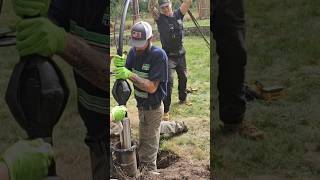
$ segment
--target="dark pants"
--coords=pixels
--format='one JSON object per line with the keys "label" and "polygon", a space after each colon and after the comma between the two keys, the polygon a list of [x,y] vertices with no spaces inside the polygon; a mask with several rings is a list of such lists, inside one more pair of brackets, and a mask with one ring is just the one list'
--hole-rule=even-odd
{"label": "dark pants", "polygon": [[247,58],[247,54],[245,46],[245,28],[244,5],[244,0],[217,0],[214,2],[213,25],[213,34],[216,41],[216,51],[219,57],[218,63],[219,63],[218,89],[219,93],[219,114],[221,121],[228,124],[235,123],[239,123],[243,120],[246,108],[246,102],[244,96],[244,89],[245,67]]}
{"label": "dark pants", "polygon": [[92,174],[93,180],[103,180],[108,178],[109,160],[109,151],[108,147],[109,139],[109,128],[108,119],[110,118],[108,109],[109,105],[109,97],[107,96],[109,93],[98,88],[94,86],[80,75],[75,72],[74,74],[78,91],[78,107],[79,113],[87,129],[87,133],[85,141],[90,150],[90,154]]}
{"label": "dark pants", "polygon": [[184,55],[180,57],[168,57],[169,61],[168,62],[168,69],[169,79],[167,89],[167,95],[164,100],[164,111],[165,113],[169,112],[171,103],[171,97],[173,85],[174,75],[174,71],[178,72],[177,73],[178,79],[178,88],[179,100],[181,101],[185,101],[187,96],[186,88],[187,84],[187,71],[185,55]]}

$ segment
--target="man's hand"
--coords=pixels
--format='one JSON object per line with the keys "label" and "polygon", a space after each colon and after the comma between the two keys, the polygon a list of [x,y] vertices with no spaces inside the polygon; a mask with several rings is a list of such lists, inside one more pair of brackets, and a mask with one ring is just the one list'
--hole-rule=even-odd
{"label": "man's hand", "polygon": [[115,67],[124,67],[126,63],[126,55],[124,54],[121,56],[117,55],[113,56],[112,61],[113,59]]}
{"label": "man's hand", "polygon": [[160,14],[157,8],[159,6],[157,0],[149,0],[148,5],[148,10],[151,15],[152,15],[155,20],[156,20],[158,19]]}
{"label": "man's hand", "polygon": [[115,74],[116,79],[125,79],[123,80],[130,78],[133,74],[131,71],[124,67],[117,67],[115,70],[116,76]]}
{"label": "man's hand", "polygon": [[16,14],[21,17],[27,17],[42,16],[46,16],[49,8],[50,2],[50,0],[12,0],[13,9]]}
{"label": "man's hand", "polygon": [[52,148],[50,144],[46,143],[41,139],[37,139],[35,140],[22,140],[16,143],[8,149],[6,151],[3,156],[0,160],[4,161],[7,166],[9,170],[11,180],[17,180],[21,179],[28,180],[41,180],[47,176],[49,167],[53,158],[53,152]]}
{"label": "man's hand", "polygon": [[183,15],[185,15],[188,11],[190,8],[192,4],[192,0],[184,0],[180,7],[180,10]]}
{"label": "man's hand", "polygon": [[127,112],[127,108],[124,106],[116,106],[112,108],[111,112],[112,120],[115,122],[119,122],[123,120],[124,119]]}
{"label": "man's hand", "polygon": [[35,18],[22,20],[17,26],[17,48],[21,56],[25,56],[31,54],[38,54],[44,56],[50,56],[57,53],[61,53],[64,51],[66,44],[66,33],[64,29],[59,27],[55,25],[47,19],[42,17],[40,18]]}

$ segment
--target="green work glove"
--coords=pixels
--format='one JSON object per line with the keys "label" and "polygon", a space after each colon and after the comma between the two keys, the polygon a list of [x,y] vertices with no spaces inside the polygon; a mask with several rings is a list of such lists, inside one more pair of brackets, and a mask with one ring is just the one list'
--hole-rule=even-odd
{"label": "green work glove", "polygon": [[48,19],[40,17],[40,18],[25,19],[18,23],[17,28],[17,48],[21,56],[24,56],[32,54],[38,54],[44,56],[50,56],[57,53],[61,53],[64,51],[66,44],[66,33],[64,29],[59,27],[55,25],[50,21]]}
{"label": "green work glove", "polygon": [[46,143],[41,139],[34,140],[23,140],[19,141],[6,150],[1,159],[8,167],[10,176],[10,180],[41,180],[48,175],[48,169],[50,165],[53,158],[53,152],[52,148],[50,144]]}
{"label": "green work glove", "polygon": [[126,79],[130,78],[133,74],[131,71],[124,67],[117,67],[115,70],[116,76],[115,74],[116,79]]}
{"label": "green work glove", "polygon": [[43,16],[47,16],[48,11],[50,3],[50,0],[12,0],[12,4],[14,12],[19,16],[22,17],[28,17]]}
{"label": "green work glove", "polygon": [[112,119],[114,122],[118,122],[123,120],[125,117],[127,110],[128,109],[124,106],[116,106],[114,107],[113,107],[111,111]]}
{"label": "green work glove", "polygon": [[124,67],[126,63],[126,56],[124,53],[122,56],[116,55],[113,57],[113,59],[115,67]]}

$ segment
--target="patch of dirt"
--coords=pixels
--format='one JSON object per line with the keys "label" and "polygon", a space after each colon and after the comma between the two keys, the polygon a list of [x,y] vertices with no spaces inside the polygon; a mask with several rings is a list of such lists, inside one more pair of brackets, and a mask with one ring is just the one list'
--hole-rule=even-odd
{"label": "patch of dirt", "polygon": [[148,174],[140,177],[141,180],[192,180],[196,179],[199,180],[203,180],[210,179],[210,173],[208,165],[205,164],[200,162],[191,162],[191,161],[184,158],[180,157],[172,152],[170,151],[160,151],[158,155],[157,163],[159,175]]}
{"label": "patch of dirt", "polygon": [[159,169],[163,169],[167,168],[172,165],[178,161],[179,161],[180,157],[174,153],[170,151],[159,151],[157,157],[157,168]]}
{"label": "patch of dirt", "polygon": [[[170,151],[159,151],[157,159],[157,163],[158,169],[159,174],[153,174],[146,172],[139,173],[137,180],[193,180],[195,179],[200,180],[205,180],[210,179],[210,173],[208,165],[200,162],[191,162],[191,161],[181,157]],[[119,179],[135,179],[133,178],[128,178],[130,177],[122,178],[119,177]]]}
{"label": "patch of dirt", "polygon": [[180,158],[177,162],[170,166],[164,169],[160,169],[157,171],[161,174],[159,175],[151,175],[145,176],[142,178],[147,179],[156,180],[160,179],[165,180],[196,180],[194,179],[201,180],[205,180],[210,179],[210,172],[208,166],[202,163],[198,162],[191,162],[183,158]]}

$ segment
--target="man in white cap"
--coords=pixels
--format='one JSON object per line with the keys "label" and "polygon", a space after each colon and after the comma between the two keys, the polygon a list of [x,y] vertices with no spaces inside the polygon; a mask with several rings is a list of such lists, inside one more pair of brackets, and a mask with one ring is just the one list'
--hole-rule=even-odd
{"label": "man in white cap", "polygon": [[130,44],[132,47],[127,56],[127,60],[119,56],[115,56],[114,63],[116,66],[115,73],[116,71],[116,79],[128,79],[134,84],[134,93],[139,114],[139,153],[140,168],[149,171],[156,171],[157,169],[156,163],[158,148],[159,150],[160,130],[160,124],[163,114],[163,104],[162,102],[167,92],[168,70],[168,61],[166,53],[160,48],[153,46],[151,42],[152,36],[152,29],[149,23],[141,21],[133,25],[131,32],[131,37]]}

